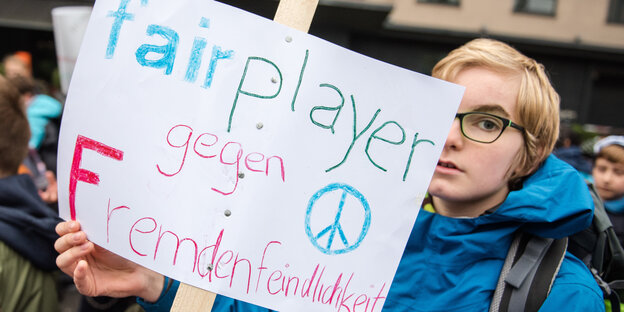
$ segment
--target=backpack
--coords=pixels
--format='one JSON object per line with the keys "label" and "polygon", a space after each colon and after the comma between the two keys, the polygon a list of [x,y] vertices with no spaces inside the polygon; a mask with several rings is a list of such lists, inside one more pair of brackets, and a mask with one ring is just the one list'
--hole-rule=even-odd
{"label": "backpack", "polygon": [[490,307],[490,312],[538,311],[548,295],[567,250],[585,263],[603,292],[604,299],[610,299],[613,312],[620,312],[620,298],[624,293],[624,251],[616,235],[605,209],[602,201],[590,183],[588,187],[594,202],[594,216],[590,226],[577,234],[560,239],[551,239],[538,237],[521,231],[517,232],[511,245],[504,263]]}

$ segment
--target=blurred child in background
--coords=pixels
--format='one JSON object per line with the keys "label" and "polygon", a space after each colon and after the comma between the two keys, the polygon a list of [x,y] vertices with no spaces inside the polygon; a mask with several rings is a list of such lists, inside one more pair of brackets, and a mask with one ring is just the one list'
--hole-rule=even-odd
{"label": "blurred child in background", "polygon": [[18,173],[18,169],[27,156],[29,150],[28,143],[30,136],[29,124],[17,90],[9,81],[0,75],[0,311],[58,311],[58,296],[56,284],[56,269],[55,258],[57,254],[53,248],[56,237],[54,227],[60,220],[55,212],[43,202],[30,176]]}
{"label": "blurred child in background", "polygon": [[596,155],[594,165],[592,172],[594,183],[598,193],[604,201],[605,207],[620,241],[624,246],[624,136],[609,136],[595,143],[594,150]]}

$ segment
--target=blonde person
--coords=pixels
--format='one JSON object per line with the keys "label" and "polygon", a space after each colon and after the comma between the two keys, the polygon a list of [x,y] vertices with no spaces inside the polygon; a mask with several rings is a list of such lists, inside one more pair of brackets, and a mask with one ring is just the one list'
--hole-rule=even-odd
{"label": "blonde person", "polygon": [[[593,203],[583,180],[572,167],[550,155],[557,137],[559,120],[559,98],[547,78],[542,66],[504,43],[487,39],[476,39],[453,51],[435,66],[433,76],[465,86],[466,90],[429,187],[429,194],[417,219],[386,301],[383,311],[488,311],[505,257],[516,231],[524,231],[541,237],[558,238],[570,235],[588,226],[592,218]],[[138,295],[153,303],[143,305],[149,311],[169,309],[178,282],[169,285],[163,277],[105,252],[88,241],[76,222],[63,222],[56,228],[60,236],[55,246],[61,254],[56,262],[63,271],[73,276],[80,291],[90,294]],[[604,311],[603,295],[584,264],[567,252],[548,296],[541,307],[540,311]],[[264,311],[259,307],[218,296],[213,311]],[[108,269],[118,272],[116,276],[102,274]],[[132,280],[134,284],[129,286],[126,280]]]}

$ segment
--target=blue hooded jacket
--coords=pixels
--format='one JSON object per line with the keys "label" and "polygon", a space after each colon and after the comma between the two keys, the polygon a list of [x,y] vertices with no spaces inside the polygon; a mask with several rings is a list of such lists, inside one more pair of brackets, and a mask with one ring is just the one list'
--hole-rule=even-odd
{"label": "blue hooded jacket", "polygon": [[38,149],[45,137],[45,128],[51,118],[59,118],[62,112],[62,104],[56,99],[44,94],[37,94],[32,99],[27,109],[27,115],[31,132],[31,137],[29,143],[30,148]]}
{"label": "blue hooded jacket", "polygon": [[[593,216],[593,202],[585,183],[576,170],[554,156],[550,156],[538,170],[525,181],[521,190],[511,192],[503,203],[495,212],[475,218],[451,218],[421,210],[416,221],[385,303],[383,311],[488,311],[496,284],[515,231],[522,230],[541,237],[560,238],[576,233],[590,224]],[[551,291],[540,311],[605,311],[601,290],[584,264],[571,254],[567,253]],[[212,311],[238,311],[259,312],[265,309],[218,295]],[[156,306],[169,310],[177,287],[177,282],[166,296],[162,296]],[[159,311],[148,306],[144,305],[147,311]]]}
{"label": "blue hooded jacket", "polygon": [[[521,190],[511,192],[499,208],[492,213],[473,218],[451,218],[421,210],[408,243],[384,307],[387,311],[488,311],[496,284],[515,231],[522,230],[541,237],[561,238],[575,233],[590,225],[593,214],[593,203],[585,183],[576,170],[554,156],[550,156],[538,170],[525,181]],[[539,311],[604,311],[604,304],[601,290],[584,264],[567,252],[550,294]]]}

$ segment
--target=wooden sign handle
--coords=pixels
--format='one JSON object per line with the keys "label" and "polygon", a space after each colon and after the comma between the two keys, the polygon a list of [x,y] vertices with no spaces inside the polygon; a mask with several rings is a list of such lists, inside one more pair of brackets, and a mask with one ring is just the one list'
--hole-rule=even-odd
{"label": "wooden sign handle", "polygon": [[216,295],[215,293],[197,288],[187,284],[181,283],[176,294],[173,304],[170,311],[176,311],[180,312],[191,311],[211,311]]}
{"label": "wooden sign handle", "polygon": [[279,23],[304,32],[308,32],[319,0],[280,0],[274,19],[274,21]]}
{"label": "wooden sign handle", "polygon": [[[310,26],[319,0],[280,0],[274,19],[274,21],[279,23],[304,32],[308,32]],[[172,312],[203,311],[211,311],[216,295],[215,293],[197,288],[187,284],[181,283],[179,287],[171,309]]]}

